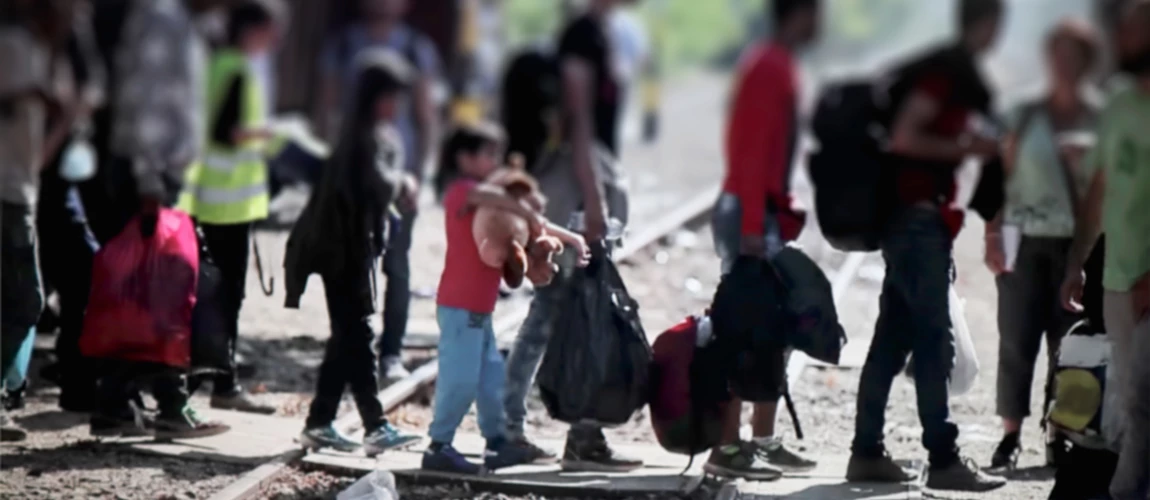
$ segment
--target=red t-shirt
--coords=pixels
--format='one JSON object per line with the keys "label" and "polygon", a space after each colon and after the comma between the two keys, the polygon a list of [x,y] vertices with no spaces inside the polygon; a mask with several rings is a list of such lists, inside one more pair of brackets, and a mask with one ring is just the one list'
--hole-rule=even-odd
{"label": "red t-shirt", "polygon": [[[953,238],[960,232],[964,219],[964,210],[953,208],[953,204],[957,191],[955,176],[958,165],[949,168],[941,164],[933,163],[916,169],[913,164],[899,170],[897,178],[897,190],[900,202],[905,206],[925,201],[935,201],[941,206],[944,220]],[[937,117],[927,126],[927,132],[941,137],[957,139],[966,132],[972,111],[955,103],[953,81],[942,75],[927,75],[916,85],[916,90],[933,98],[941,106]]]}
{"label": "red t-shirt", "polygon": [[774,207],[782,240],[794,240],[801,233],[805,220],[803,214],[793,209],[789,186],[792,162],[797,143],[798,71],[789,49],[774,43],[760,43],[750,48],[740,62],[726,136],[727,168],[723,191],[739,198],[742,211],[741,226],[743,235],[763,234],[768,205]]}
{"label": "red t-shirt", "polygon": [[448,188],[443,200],[447,244],[444,270],[440,280],[437,295],[437,305],[467,310],[474,313],[489,314],[494,311],[502,275],[501,270],[487,265],[481,260],[472,230],[476,209],[468,205],[469,194],[479,183],[473,180],[458,180]]}

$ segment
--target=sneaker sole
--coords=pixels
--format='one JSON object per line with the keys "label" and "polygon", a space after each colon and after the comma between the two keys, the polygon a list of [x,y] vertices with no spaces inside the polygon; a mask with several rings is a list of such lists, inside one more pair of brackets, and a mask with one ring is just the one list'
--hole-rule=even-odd
{"label": "sneaker sole", "polygon": [[210,403],[210,407],[213,409],[246,413],[262,415],[272,415],[276,413],[276,409],[268,407],[244,407],[222,404]]}
{"label": "sneaker sole", "polygon": [[223,434],[231,431],[230,427],[222,426],[224,427],[216,427],[186,431],[163,431],[157,430],[154,435],[156,440],[178,440],[197,439],[211,437]]}
{"label": "sneaker sole", "polygon": [[766,463],[786,473],[796,474],[807,473],[813,471],[817,468],[817,464],[800,466],[790,465],[785,465],[767,461]]}
{"label": "sneaker sole", "polygon": [[393,444],[386,446],[381,446],[369,444],[364,444],[363,449],[367,457],[374,457],[386,452],[389,451],[406,448],[421,441],[422,438],[413,435],[412,437],[401,440]]}
{"label": "sneaker sole", "polygon": [[565,459],[561,461],[561,469],[566,472],[581,472],[604,473],[626,473],[635,471],[642,468],[643,464],[631,465],[612,465],[595,462],[577,461]]}
{"label": "sneaker sole", "polygon": [[772,472],[768,471],[754,472],[741,471],[709,463],[705,463],[703,468],[704,472],[711,475],[727,478],[733,478],[750,480],[755,481],[772,481],[780,479],[784,475],[780,472]]}
{"label": "sneaker sole", "polygon": [[333,445],[325,443],[321,443],[307,436],[299,436],[298,441],[303,449],[311,451],[317,451],[323,449],[328,449],[341,452],[350,453],[356,452],[362,448],[362,446],[358,444],[350,444],[342,446]]}

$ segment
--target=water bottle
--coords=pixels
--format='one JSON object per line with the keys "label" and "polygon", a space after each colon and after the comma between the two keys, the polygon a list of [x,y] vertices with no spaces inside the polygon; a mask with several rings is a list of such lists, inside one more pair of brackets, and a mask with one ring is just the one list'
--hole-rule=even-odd
{"label": "water bottle", "polygon": [[[625,229],[623,222],[616,218],[612,217],[606,221],[606,233],[603,238],[609,242],[616,242],[622,239]],[[577,211],[572,214],[568,221],[567,228],[573,231],[581,233],[585,230],[585,213],[581,211]]]}
{"label": "water bottle", "polygon": [[63,153],[59,172],[62,179],[71,183],[79,183],[90,179],[96,174],[96,156],[94,150],[87,140],[72,140]]}

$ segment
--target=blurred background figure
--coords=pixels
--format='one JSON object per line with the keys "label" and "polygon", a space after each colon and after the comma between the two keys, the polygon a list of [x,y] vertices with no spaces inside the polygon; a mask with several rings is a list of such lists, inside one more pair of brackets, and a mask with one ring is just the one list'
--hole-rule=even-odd
{"label": "blurred background figure", "polygon": [[[1021,451],[1020,436],[1023,419],[1030,415],[1031,387],[1041,340],[1045,337],[1048,366],[1044,414],[1051,399],[1052,381],[1060,340],[1081,317],[1062,308],[1053,298],[1059,288],[1074,231],[1078,202],[1089,181],[1079,170],[1071,170],[1058,139],[1063,133],[1093,130],[1101,99],[1086,81],[1099,60],[1100,42],[1087,22],[1075,19],[1062,22],[1049,36],[1043,48],[1048,66],[1049,88],[1038,97],[1015,106],[1007,113],[1004,161],[1006,176],[1006,205],[998,218],[986,226],[986,258],[989,269],[997,276],[998,296],[999,353],[997,373],[997,413],[1002,419],[1004,437],[991,459],[992,469],[1012,469]],[[1052,452],[1046,461],[1055,466]],[[1057,449],[1056,443],[1050,443],[1051,451]]]}
{"label": "blurred background figure", "polygon": [[[415,82],[409,96],[402,104],[396,123],[402,138],[406,161],[404,166],[408,182],[418,187],[424,179],[433,150],[438,141],[438,117],[433,92],[441,71],[439,56],[432,40],[403,22],[408,8],[408,0],[360,0],[360,19],[334,33],[325,44],[321,61],[322,79],[320,97],[323,107],[320,114],[320,128],[329,139],[337,128],[340,116],[348,112],[354,71],[353,62],[357,54],[366,48],[379,47],[392,49],[403,56],[416,70]],[[413,208],[402,211],[401,217],[390,226],[389,250],[384,257],[384,274],[387,280],[383,303],[383,330],[378,347],[381,364],[381,376],[385,382],[401,379],[408,374],[399,355],[407,328],[411,297],[410,264],[409,253],[417,211]]]}
{"label": "blurred background figure", "polygon": [[267,128],[270,115],[267,74],[262,73],[276,43],[280,26],[280,6],[271,0],[245,0],[232,7],[227,14],[226,44],[211,56],[208,68],[207,90],[209,134],[201,159],[189,168],[177,207],[192,216],[199,224],[212,260],[219,268],[223,285],[222,293],[229,331],[232,365],[228,372],[212,378],[212,407],[268,414],[275,412],[273,407],[261,405],[240,387],[235,352],[239,331],[239,316],[245,292],[249,250],[252,246],[252,224],[267,219],[269,210],[268,167],[263,159],[267,141],[273,137]]}
{"label": "blurred background figure", "polygon": [[[70,30],[72,4],[71,0],[14,0],[0,5],[0,61],[4,61],[5,68],[0,78],[0,214],[0,277],[2,281],[2,317],[0,321],[0,371],[5,391],[13,391],[15,397],[22,391],[31,355],[33,337],[44,303],[44,297],[38,256],[35,213],[39,194],[40,172],[47,159],[52,156],[70,129],[72,117],[77,111],[71,89],[56,85],[54,61],[63,50]],[[22,430],[9,423],[4,410],[0,439],[7,441],[22,440],[26,436]],[[47,129],[51,117],[52,131]]]}

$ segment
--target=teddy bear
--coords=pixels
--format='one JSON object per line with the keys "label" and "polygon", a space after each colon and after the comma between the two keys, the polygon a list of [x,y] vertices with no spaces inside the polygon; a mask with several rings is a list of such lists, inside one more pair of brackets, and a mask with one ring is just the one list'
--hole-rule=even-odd
{"label": "teddy bear", "polygon": [[[481,207],[477,209],[472,229],[481,260],[489,266],[502,269],[504,282],[512,288],[518,288],[526,278],[536,286],[542,286],[550,283],[558,269],[552,258],[563,249],[563,243],[556,237],[546,234],[532,234],[528,222],[521,217],[505,210],[487,207]],[[546,201],[540,192],[537,182],[524,170],[522,156],[514,155],[507,166],[493,173],[486,182],[503,189],[506,194],[537,212],[542,212]]]}

